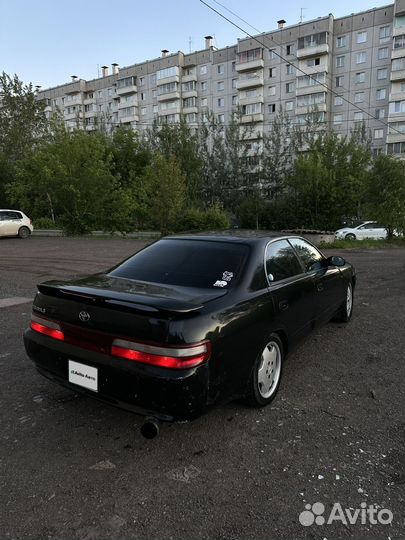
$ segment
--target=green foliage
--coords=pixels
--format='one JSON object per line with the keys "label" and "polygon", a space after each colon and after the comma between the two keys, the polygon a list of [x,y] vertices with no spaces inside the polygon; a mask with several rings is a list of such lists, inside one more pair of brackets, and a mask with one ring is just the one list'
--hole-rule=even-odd
{"label": "green foliage", "polygon": [[348,249],[379,248],[390,248],[394,247],[403,248],[405,247],[405,242],[404,238],[400,237],[398,238],[394,238],[387,240],[383,240],[365,239],[360,241],[358,240],[335,240],[334,242],[330,243],[325,242],[320,244],[320,247],[325,250],[326,249]]}
{"label": "green foliage", "polygon": [[152,223],[163,235],[175,230],[177,221],[186,199],[186,179],[175,157],[171,156],[167,157],[159,153],[154,156],[152,163],[146,167],[144,175],[144,182],[148,197],[149,215]]}
{"label": "green foliage", "polygon": [[230,228],[230,220],[228,214],[216,206],[215,206],[207,210],[203,210],[196,208],[190,208],[185,210],[182,214],[177,223],[176,230],[179,231],[193,231],[224,230]]}
{"label": "green foliage", "polygon": [[15,75],[11,77],[4,72],[0,76],[0,155],[7,156],[7,159],[13,162],[24,157],[29,150],[47,133],[47,122],[43,111],[45,106],[36,99],[32,84],[26,85]]}
{"label": "green foliage", "polygon": [[51,218],[47,217],[38,217],[40,218],[36,218],[33,224],[36,230],[37,229],[54,229],[58,228],[54,221]]}
{"label": "green foliage", "polygon": [[388,238],[392,237],[394,230],[404,232],[405,224],[405,162],[397,160],[388,155],[379,154],[375,160],[366,185],[367,208],[369,215],[387,228],[388,232]]}

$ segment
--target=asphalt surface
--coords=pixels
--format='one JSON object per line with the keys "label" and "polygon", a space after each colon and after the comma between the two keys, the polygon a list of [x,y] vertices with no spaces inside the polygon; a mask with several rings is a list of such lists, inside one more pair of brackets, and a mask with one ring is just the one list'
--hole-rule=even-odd
{"label": "asphalt surface", "polygon": [[[354,317],[348,325],[330,323],[315,333],[286,361],[281,389],[271,407],[254,411],[237,402],[218,408],[194,422],[163,427],[158,438],[147,442],[139,433],[141,418],[65,390],[37,374],[22,345],[22,334],[30,319],[30,303],[0,307],[0,539],[66,540],[151,539],[330,539],[405,539],[405,365],[404,360],[405,296],[405,255],[402,249],[368,250],[346,250],[343,255],[355,264],[358,274]],[[143,242],[121,239],[31,238],[27,240],[0,239],[0,300],[33,297],[36,282],[52,278],[70,277],[103,270],[140,248]],[[298,519],[306,504],[323,503],[326,520],[334,504],[339,502],[343,512],[361,509],[361,503],[392,511],[392,524],[342,520],[304,527]]]}

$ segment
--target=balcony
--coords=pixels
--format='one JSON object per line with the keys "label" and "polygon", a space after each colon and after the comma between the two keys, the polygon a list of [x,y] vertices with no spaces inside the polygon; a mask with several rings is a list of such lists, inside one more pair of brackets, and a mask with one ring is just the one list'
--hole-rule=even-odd
{"label": "balcony", "polygon": [[198,108],[197,106],[193,106],[191,107],[183,107],[183,111],[182,109],[183,114],[196,113],[198,113]]}
{"label": "balcony", "polygon": [[92,104],[96,102],[95,98],[87,98],[83,100],[83,104],[86,105]]}
{"label": "balcony", "polygon": [[405,79],[405,69],[401,69],[399,70],[391,71],[390,76],[390,81],[394,81],[403,80]]}
{"label": "balcony", "polygon": [[138,115],[134,113],[134,114],[126,116],[123,116],[119,117],[119,120],[121,124],[126,124],[139,121],[139,117]]}
{"label": "balcony", "polygon": [[186,99],[184,98],[196,97],[198,96],[197,91],[198,90],[190,90],[188,91],[183,91],[182,94],[182,98]]}
{"label": "balcony", "polygon": [[258,95],[255,97],[245,97],[239,96],[239,104],[240,106],[247,105],[255,103],[264,103],[264,96],[262,95]]}
{"label": "balcony", "polygon": [[296,55],[298,59],[307,58],[307,57],[316,56],[327,54],[329,53],[329,45],[326,43],[317,45],[312,46],[308,46],[300,49],[297,49],[297,51]]}
{"label": "balcony", "polygon": [[[178,106],[162,110],[159,110],[158,113],[159,117],[164,117],[170,115],[178,114],[178,115],[182,112],[181,107],[179,104]],[[190,111],[187,112],[195,112],[190,110]]]}
{"label": "balcony", "polygon": [[117,94],[118,96],[122,95],[129,94],[137,93],[137,86],[134,84],[131,85],[120,87],[117,86]]}
{"label": "balcony", "polygon": [[94,108],[94,110],[85,111],[84,116],[86,118],[91,118],[97,116],[97,112]]}
{"label": "balcony", "polygon": [[321,92],[325,92],[326,89],[324,85],[328,83],[325,83],[321,84],[317,84],[313,86],[308,86],[299,88],[298,86],[296,89],[296,95],[299,96],[308,94],[312,94]]}
{"label": "balcony", "polygon": [[405,34],[405,26],[401,26],[395,27],[394,25],[393,32],[393,37],[398,36]]}
{"label": "balcony", "polygon": [[172,92],[160,95],[157,96],[157,101],[160,102],[169,101],[177,99],[180,99],[180,91],[176,91]]}
{"label": "balcony", "polygon": [[249,114],[243,115],[241,117],[241,123],[243,124],[263,122],[264,118],[264,114],[262,113],[257,113],[253,114]]}
{"label": "balcony", "polygon": [[396,92],[390,92],[389,97],[389,101],[391,102],[396,101],[400,101],[404,99],[404,92],[401,92],[400,90]]}
{"label": "balcony", "polygon": [[255,87],[264,85],[264,79],[263,72],[253,72],[251,76],[246,77],[246,76],[239,78],[237,82],[237,89],[239,90],[247,88]]}
{"label": "balcony", "polygon": [[254,60],[240,63],[237,63],[235,67],[237,72],[242,72],[251,70],[256,69],[263,69],[264,65],[264,63],[263,59],[258,59]]}
{"label": "balcony", "polygon": [[182,77],[182,83],[190,82],[195,81],[197,81],[197,75],[196,73],[192,73],[194,74],[184,75]]}
{"label": "balcony", "polygon": [[[180,79],[179,75],[174,75],[172,76],[167,77],[157,80],[156,82],[157,86],[163,85],[164,84],[168,84],[174,82],[175,82],[179,83]],[[184,77],[183,80],[184,82]]]}
{"label": "balcony", "polygon": [[133,98],[127,101],[120,101],[118,104],[118,109],[121,109],[133,106],[136,107],[138,106],[138,101],[136,97]]}
{"label": "balcony", "polygon": [[319,103],[321,104],[317,104],[302,106],[297,106],[295,110],[296,115],[313,113],[314,111],[321,112],[327,112],[327,107],[326,103]]}

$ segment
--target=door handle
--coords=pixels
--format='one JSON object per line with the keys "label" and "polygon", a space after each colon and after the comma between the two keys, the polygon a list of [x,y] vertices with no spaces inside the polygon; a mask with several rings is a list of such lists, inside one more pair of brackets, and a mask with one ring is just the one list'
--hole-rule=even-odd
{"label": "door handle", "polygon": [[286,310],[287,308],[288,310],[289,304],[287,300],[283,300],[279,302],[279,309],[282,311]]}
{"label": "door handle", "polygon": [[322,291],[324,288],[324,286],[322,282],[318,282],[316,286],[318,292],[319,290],[319,292]]}

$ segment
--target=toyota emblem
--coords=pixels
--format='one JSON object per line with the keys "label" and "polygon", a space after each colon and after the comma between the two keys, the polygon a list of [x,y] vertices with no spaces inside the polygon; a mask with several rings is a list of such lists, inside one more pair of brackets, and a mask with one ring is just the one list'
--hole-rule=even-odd
{"label": "toyota emblem", "polygon": [[90,317],[90,315],[89,313],[85,311],[81,311],[79,314],[79,318],[82,322],[86,322],[89,321]]}

